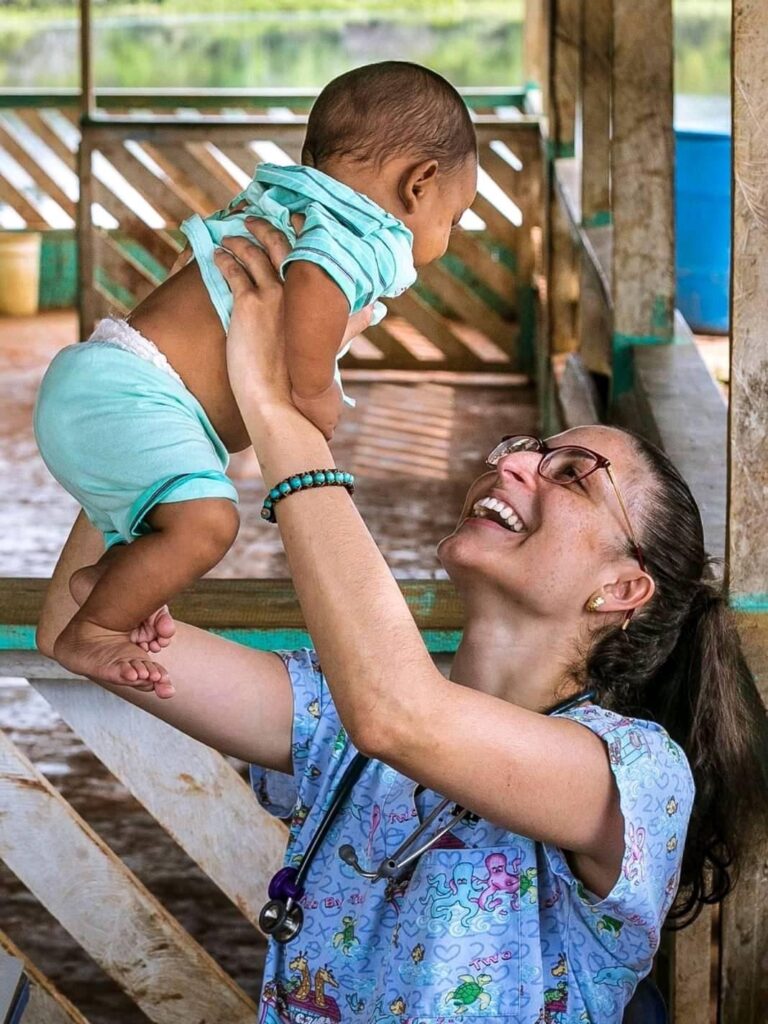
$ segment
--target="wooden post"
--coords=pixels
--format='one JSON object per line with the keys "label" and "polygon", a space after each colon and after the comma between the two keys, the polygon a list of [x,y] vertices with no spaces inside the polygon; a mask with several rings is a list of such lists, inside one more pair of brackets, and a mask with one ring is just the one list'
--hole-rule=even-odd
{"label": "wooden post", "polygon": [[79,181],[79,193],[76,224],[78,256],[80,338],[84,339],[92,332],[95,319],[94,286],[95,260],[94,248],[95,242],[92,220],[93,188],[92,173],[92,153],[86,137],[88,121],[94,112],[94,97],[92,59],[91,0],[80,0],[80,116],[81,131],[77,159],[77,169]]}
{"label": "wooden post", "polygon": [[613,398],[629,390],[632,384],[632,347],[640,345],[672,341],[675,288],[673,180],[673,34],[671,0],[648,0],[641,4],[622,0],[613,4],[613,74],[612,85],[613,121],[611,152],[611,181],[614,229],[612,289],[614,304],[613,368]]}
{"label": "wooden post", "polygon": [[581,51],[581,0],[553,0],[552,44],[553,48],[553,62],[551,82],[550,123],[550,139],[554,156],[573,156],[575,135],[576,103],[579,85],[579,70]]}
{"label": "wooden post", "polygon": [[582,0],[581,18],[582,52],[580,64],[580,84],[576,123],[576,154],[581,170],[581,222],[586,227],[599,227],[610,223],[610,117],[612,22],[612,0]]}
{"label": "wooden post", "polygon": [[90,117],[93,113],[95,107],[92,56],[92,39],[91,0],[80,0],[80,75],[81,91],[80,102],[81,116],[85,118]]}
{"label": "wooden post", "polygon": [[[768,553],[764,540],[768,523],[768,404],[765,397],[768,378],[768,238],[765,231],[768,212],[768,69],[764,59],[768,46],[768,27],[763,0],[733,0],[733,232],[729,454],[729,490],[726,579],[732,606],[741,612],[748,655],[764,699],[768,698],[768,628]],[[768,1010],[768,919],[765,910],[768,899],[768,836],[763,836],[742,871],[738,887],[723,905],[721,970],[721,1024],[764,1024]]]}

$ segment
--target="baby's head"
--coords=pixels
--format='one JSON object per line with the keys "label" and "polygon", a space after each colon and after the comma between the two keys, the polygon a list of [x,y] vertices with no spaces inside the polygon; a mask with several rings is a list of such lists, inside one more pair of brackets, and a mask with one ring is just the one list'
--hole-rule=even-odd
{"label": "baby's head", "polygon": [[477,177],[477,140],[469,112],[457,91],[445,79],[427,68],[407,62],[388,61],[354,69],[333,80],[320,93],[310,113],[301,160],[362,192],[405,223],[414,234],[414,262],[418,267],[438,259],[446,250],[450,233],[475,196]]}

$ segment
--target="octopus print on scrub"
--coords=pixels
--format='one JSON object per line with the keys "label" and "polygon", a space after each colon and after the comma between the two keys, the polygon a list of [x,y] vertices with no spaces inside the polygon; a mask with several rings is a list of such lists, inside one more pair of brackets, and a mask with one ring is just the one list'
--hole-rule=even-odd
{"label": "octopus print on scrub", "polygon": [[[619,878],[609,896],[599,901],[573,876],[563,850],[506,831],[475,817],[464,821],[416,861],[410,874],[389,883],[366,881],[338,856],[339,845],[352,845],[364,870],[372,869],[393,853],[441,800],[380,761],[369,761],[309,869],[302,904],[305,917],[303,931],[287,945],[269,944],[259,1024],[521,1024],[619,1024],[636,983],[649,969],[663,919],[676,888],[693,790],[686,758],[659,727],[592,706],[572,709],[565,714],[603,739],[618,789],[625,823],[625,849]],[[291,820],[286,864],[299,864],[355,752],[343,728],[314,653],[305,651],[284,655],[294,690],[293,776],[252,769],[254,789],[266,808]]]}

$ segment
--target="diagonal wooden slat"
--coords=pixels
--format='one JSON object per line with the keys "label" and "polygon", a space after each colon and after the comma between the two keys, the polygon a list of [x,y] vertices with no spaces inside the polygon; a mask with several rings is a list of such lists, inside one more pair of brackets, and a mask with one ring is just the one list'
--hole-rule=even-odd
{"label": "diagonal wooden slat", "polygon": [[0,931],[0,949],[22,961],[30,984],[29,1002],[23,1016],[24,1024],[89,1024],[83,1015],[23,953],[4,932]]}
{"label": "diagonal wooden slat", "polygon": [[225,145],[218,142],[216,144],[217,148],[237,166],[250,178],[252,177],[258,164],[262,162],[258,156],[247,144],[237,145]]}
{"label": "diagonal wooden slat", "polygon": [[169,176],[175,181],[179,181],[186,192],[190,193],[194,191],[202,211],[208,214],[227,205],[236,192],[226,187],[209,173],[205,167],[186,145],[180,146],[158,142],[152,146],[152,153],[159,157],[158,161]]}
{"label": "diagonal wooden slat", "polygon": [[[0,855],[8,866],[95,960],[156,1024],[205,1024],[225,1020],[230,1024],[252,1024],[255,1006],[220,966],[195,942],[20,751],[0,731]],[[30,856],[32,836],[34,840],[34,856]]]}
{"label": "diagonal wooden slat", "polygon": [[387,300],[387,305],[393,314],[404,318],[435,345],[456,368],[469,369],[482,369],[483,364],[451,331],[447,321],[414,292],[410,291],[394,299]]}
{"label": "diagonal wooden slat", "polygon": [[165,231],[152,229],[143,221],[118,197],[101,182],[94,179],[93,188],[94,201],[98,203],[117,220],[122,231],[133,237],[162,265],[170,267],[181,250],[181,245]]}
{"label": "diagonal wooden slat", "polygon": [[0,173],[0,200],[12,208],[26,223],[28,228],[39,230],[44,230],[51,227],[42,215],[31,203],[23,193],[4,177]]}
{"label": "diagonal wooden slat", "polygon": [[473,293],[470,288],[439,265],[434,264],[421,270],[421,277],[427,287],[431,290],[457,315],[486,335],[513,358],[516,353],[516,345],[518,333],[517,325],[504,320]]}
{"label": "diagonal wooden slat", "polygon": [[471,208],[486,224],[489,233],[498,241],[514,252],[517,248],[519,239],[519,229],[488,200],[478,193]]}
{"label": "diagonal wooden slat", "polygon": [[[252,923],[256,926],[270,877],[281,866],[287,837],[285,826],[261,808],[252,791],[222,755],[93,684],[73,679],[32,679],[32,684],[107,768],[112,772]],[[243,871],[243,851],[248,850],[248,871]]]}
{"label": "diagonal wooden slat", "polygon": [[497,260],[474,233],[464,230],[457,230],[452,233],[449,248],[449,252],[459,257],[475,276],[509,304],[513,303],[517,288],[517,278],[514,272]]}
{"label": "diagonal wooden slat", "polygon": [[76,212],[75,204],[63,190],[59,184],[46,172],[22,144],[7,123],[0,122],[0,144],[27,173],[38,187],[61,207],[73,220]]}
{"label": "diagonal wooden slat", "polygon": [[134,303],[138,303],[159,285],[159,280],[115,240],[113,236],[107,233],[102,233],[98,236],[97,260],[112,282],[128,291],[134,298]]}
{"label": "diagonal wooden slat", "polygon": [[42,112],[34,109],[26,110],[21,109],[14,112],[32,132],[41,139],[46,146],[72,171],[76,171],[76,160],[75,153],[68,148],[64,141],[45,118]]}
{"label": "diagonal wooden slat", "polygon": [[216,155],[215,148],[213,151],[206,143],[190,143],[188,149],[191,154],[204,170],[208,171],[210,176],[208,180],[212,178],[222,186],[226,193],[227,197],[225,205],[236,195],[241,191],[241,185],[232,175],[226,167]]}
{"label": "diagonal wooden slat", "polygon": [[105,158],[146,200],[165,220],[167,226],[176,226],[192,212],[188,204],[175,189],[172,182],[162,180],[150,171],[122,142],[109,147],[103,147],[102,152]]}

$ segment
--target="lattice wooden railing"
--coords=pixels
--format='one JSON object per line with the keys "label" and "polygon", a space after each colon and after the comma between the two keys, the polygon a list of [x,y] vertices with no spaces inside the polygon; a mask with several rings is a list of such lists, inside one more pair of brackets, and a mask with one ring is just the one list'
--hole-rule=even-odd
{"label": "lattice wooden railing", "polygon": [[[192,211],[205,214],[226,204],[248,182],[259,160],[297,161],[310,98],[305,94],[219,93],[214,95],[165,94],[160,104],[156,93],[104,95],[104,113],[80,126],[76,107],[43,105],[53,98],[5,95],[0,113],[0,199],[28,227],[62,226],[78,217],[78,171],[84,201],[80,209],[82,287],[80,293],[83,331],[109,311],[125,313],[162,280],[181,246],[178,223]],[[390,317],[354,343],[345,365],[373,369],[512,371],[531,369],[533,341],[531,286],[534,244],[540,221],[541,187],[538,121],[516,112],[520,94],[488,90],[466,94],[477,121],[482,169],[478,196],[442,261],[421,271],[419,283],[407,294],[390,303]],[[168,117],[169,103],[179,108]]]}
{"label": "lattice wooden railing", "polygon": [[[150,892],[28,758],[0,730],[0,858],[149,1019],[157,1024],[252,1024],[256,1016],[253,1001]],[[260,941],[255,928],[271,875],[282,862],[286,833],[284,826],[261,809],[246,783],[223,756],[88,682],[77,679],[34,651],[34,629],[47,580],[4,580],[0,602],[0,677],[25,677],[98,758],[254,926],[253,947]],[[262,649],[296,648],[310,643],[293,589],[286,581],[255,580],[232,581],[208,580],[197,585],[173,607],[178,616]],[[435,652],[455,651],[460,623],[459,603],[448,583],[407,582],[400,584],[428,647]],[[26,959],[33,982],[29,1024],[87,1024],[85,1017]],[[10,939],[0,931],[0,946],[23,958]]]}

